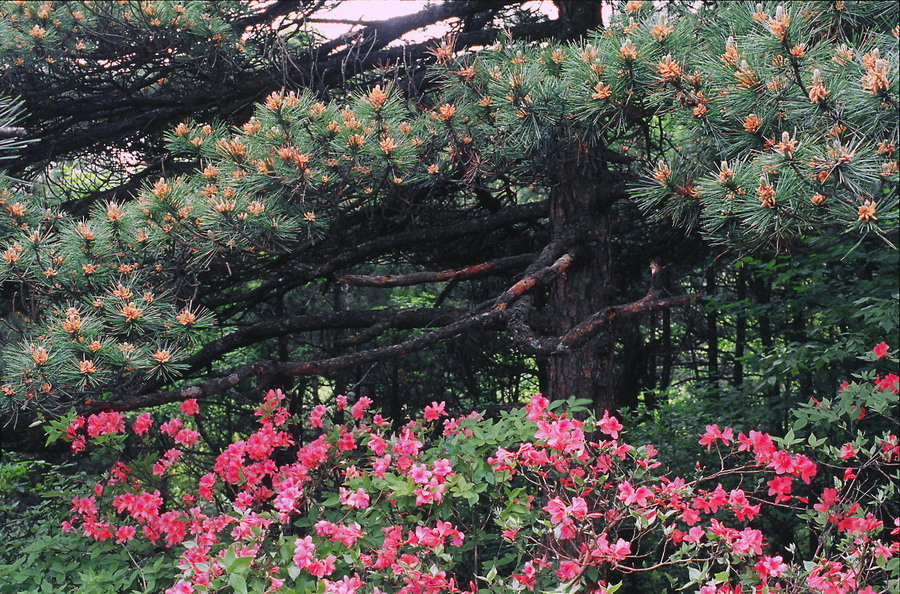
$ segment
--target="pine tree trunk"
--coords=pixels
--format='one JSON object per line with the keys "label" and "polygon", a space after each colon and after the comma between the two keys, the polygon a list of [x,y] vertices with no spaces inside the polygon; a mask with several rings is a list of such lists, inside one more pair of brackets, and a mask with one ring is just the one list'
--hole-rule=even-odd
{"label": "pine tree trunk", "polygon": [[[713,379],[717,379],[718,371],[718,315],[715,308],[709,308],[707,315],[707,331],[708,353],[707,372],[709,377]],[[706,294],[711,297],[715,295],[716,289],[715,269],[711,267],[707,272],[706,277]]]}
{"label": "pine tree trunk", "polygon": [[563,25],[562,30],[557,34],[557,38],[564,40],[573,40],[583,36],[589,31],[602,25],[602,3],[596,0],[555,0],[554,2],[559,12],[559,20]]}
{"label": "pine tree trunk", "polygon": [[663,360],[661,377],[659,386],[661,390],[665,390],[670,386],[674,356],[671,343],[671,311],[667,309],[662,312],[662,345],[661,347]]}
{"label": "pine tree trunk", "polygon": [[[583,168],[584,155],[569,154],[561,157],[557,185],[550,191],[552,240],[556,240],[583,229],[586,238],[579,243],[574,263],[550,288],[548,325],[550,333],[560,336],[592,314],[609,305],[612,292],[611,257],[611,199],[603,191],[595,176],[586,174]],[[614,392],[613,361],[614,340],[609,332],[603,332],[579,348],[551,357],[542,376],[542,386],[552,399],[583,398],[590,399],[595,412],[614,411],[617,403]],[[561,39],[575,39],[601,24],[601,3],[566,0],[555,0],[563,27],[557,37]]]}
{"label": "pine tree trunk", "polygon": [[744,351],[745,353],[747,317],[742,313],[746,310],[742,303],[746,299],[747,269],[747,265],[742,265],[739,270],[736,280],[737,284],[736,297],[741,306],[737,315],[735,335],[734,362],[733,383],[737,386],[742,385],[744,377],[743,362]]}
{"label": "pine tree trunk", "polygon": [[[611,231],[611,197],[595,179],[586,176],[575,157],[561,161],[558,183],[551,191],[551,230],[554,241],[574,232],[584,236],[578,244],[573,265],[551,285],[548,316],[549,331],[559,337],[592,314],[608,306],[612,288],[610,235]],[[614,343],[609,332],[603,332],[590,340],[583,346],[551,357],[547,366],[547,381],[549,393],[553,399],[586,398],[591,400],[596,411],[615,410],[616,402],[613,388],[612,361]]]}

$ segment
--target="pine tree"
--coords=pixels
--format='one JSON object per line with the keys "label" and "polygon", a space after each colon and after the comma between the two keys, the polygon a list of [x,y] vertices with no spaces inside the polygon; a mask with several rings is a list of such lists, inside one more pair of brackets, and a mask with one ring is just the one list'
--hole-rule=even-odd
{"label": "pine tree", "polygon": [[[787,250],[797,241],[825,241],[837,234],[877,234],[889,250],[897,239],[897,7],[889,2],[811,2],[656,6],[632,0],[616,8],[609,25],[585,41],[536,44],[505,39],[480,52],[458,52],[450,40],[433,48],[435,90],[419,100],[384,81],[330,103],[310,91],[291,89],[270,93],[241,127],[194,120],[179,123],[166,135],[170,150],[199,165],[196,172],[147,183],[137,201],[97,203],[83,220],[7,186],[3,191],[5,241],[0,273],[7,286],[15,286],[17,336],[4,353],[6,409],[132,409],[189,398],[217,396],[254,378],[271,381],[305,375],[327,375],[408,355],[472,332],[503,333],[520,352],[539,361],[543,389],[554,398],[588,397],[598,410],[616,408],[617,343],[629,318],[686,304],[697,296],[667,293],[663,267],[645,260],[642,272],[625,276],[617,240],[636,226],[652,247],[654,228],[633,211],[635,201],[651,218],[698,230],[714,242],[741,249]],[[470,279],[483,279],[452,307],[371,307],[368,290],[450,281],[448,291]],[[279,339],[279,355],[231,364],[238,349]],[[325,285],[349,291],[348,301],[315,299]],[[215,362],[215,376],[202,375]]]}

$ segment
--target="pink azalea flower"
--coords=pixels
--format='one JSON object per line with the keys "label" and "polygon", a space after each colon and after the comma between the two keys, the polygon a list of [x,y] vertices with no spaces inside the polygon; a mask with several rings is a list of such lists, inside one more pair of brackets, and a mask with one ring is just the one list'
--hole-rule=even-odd
{"label": "pink azalea flower", "polygon": [[586,502],[583,498],[579,497],[573,497],[571,505],[567,507],[567,512],[577,519],[582,519],[586,516],[588,511]]}
{"label": "pink azalea flower", "polygon": [[428,484],[432,476],[432,472],[424,465],[414,465],[410,470],[409,475],[415,483],[421,485]]}
{"label": "pink azalea flower", "polygon": [[336,581],[324,580],[326,594],[356,594],[357,590],[364,585],[357,575],[352,576],[354,577],[344,576],[342,580]]}
{"label": "pink azalea flower", "polygon": [[127,526],[121,526],[116,530],[115,534],[116,540],[116,544],[122,544],[128,541],[132,540],[137,530],[132,526],[125,525]]}
{"label": "pink azalea flower", "polygon": [[545,440],[548,447],[563,452],[574,452],[583,451],[585,447],[584,436],[580,421],[568,419],[561,419],[550,422],[542,421],[537,422],[538,430],[535,434],[535,437],[540,440]]}
{"label": "pink azalea flower", "polygon": [[383,437],[377,434],[370,434],[368,442],[368,446],[376,456],[383,456],[387,449],[387,444]]}
{"label": "pink azalea flower", "polygon": [[339,439],[337,445],[338,450],[342,452],[356,449],[356,445],[354,435],[350,432],[342,431]]}
{"label": "pink azalea flower", "polygon": [[152,425],[153,421],[149,413],[143,413],[136,418],[132,426],[132,431],[139,436],[146,434]]}
{"label": "pink azalea flower", "polygon": [[103,412],[89,416],[87,422],[87,433],[90,438],[122,432],[125,430],[124,419],[124,414],[117,412],[111,411],[109,412]]}
{"label": "pink azalea flower", "polygon": [[764,555],[755,565],[755,570],[759,573],[762,580],[764,581],[769,577],[778,577],[788,570],[788,566],[784,564],[781,556],[772,556]]}
{"label": "pink azalea flower", "polygon": [[582,568],[577,562],[569,560],[560,561],[560,566],[556,574],[560,579],[562,581],[569,581],[580,575]]}
{"label": "pink azalea flower", "polygon": [[432,473],[441,479],[443,479],[449,475],[453,474],[452,466],[450,460],[446,458],[442,458],[435,461],[432,466]]}
{"label": "pink azalea flower", "polygon": [[542,509],[550,515],[551,522],[555,524],[561,523],[565,520],[567,507],[563,501],[558,497],[553,497]]}
{"label": "pink azalea flower", "polygon": [[213,495],[212,487],[215,483],[216,477],[214,473],[207,473],[201,477],[198,483],[198,495],[207,500],[211,500]]}
{"label": "pink azalea flower", "polygon": [[309,422],[311,427],[318,428],[322,428],[323,424],[322,420],[327,411],[327,406],[319,404],[313,407],[313,408],[309,416]]}
{"label": "pink azalea flower", "polygon": [[191,447],[198,442],[200,435],[197,431],[185,428],[180,430],[175,436],[174,440],[176,444],[186,447]]}
{"label": "pink azalea flower", "polygon": [[383,456],[375,459],[373,463],[372,470],[373,475],[379,478],[382,478],[389,467],[391,462],[392,457],[389,453]]}
{"label": "pink azalea flower", "polygon": [[762,548],[763,534],[758,530],[749,528],[745,528],[740,534],[739,538],[732,545],[732,550],[739,555],[745,555],[751,553],[758,555],[762,554]]}
{"label": "pink azalea flower", "polygon": [[160,427],[160,431],[164,434],[173,437],[183,428],[183,422],[181,418],[175,417],[164,423]]}
{"label": "pink azalea flower", "polygon": [[598,423],[601,432],[612,437],[614,439],[618,439],[619,431],[623,429],[623,425],[614,417],[611,417],[608,410],[605,410],[603,416]]}
{"label": "pink azalea flower", "polygon": [[199,412],[199,407],[196,399],[187,399],[180,404],[180,410],[184,415],[189,416],[193,416]]}
{"label": "pink azalea flower", "polygon": [[783,477],[776,477],[766,482],[769,485],[768,496],[775,496],[775,503],[779,503],[791,500],[790,494],[792,489],[793,477],[787,476]]}
{"label": "pink azalea flower", "polygon": [[294,563],[301,569],[306,569],[315,559],[315,545],[313,544],[311,535],[303,538],[297,538],[295,541],[295,548],[293,558]]}
{"label": "pink azalea flower", "polygon": [[647,499],[652,496],[652,492],[642,485],[636,489],[626,480],[618,486],[619,493],[616,498],[625,503],[626,507],[636,503],[641,507],[647,506]]}
{"label": "pink azalea flower", "polygon": [[889,373],[882,379],[878,379],[876,382],[876,388],[879,390],[889,392],[896,394],[898,393],[898,383],[900,383],[900,377],[893,373]]}
{"label": "pink azalea flower", "polygon": [[351,414],[353,418],[357,421],[361,420],[365,411],[372,403],[372,399],[365,397],[361,397],[354,404],[351,409]]}
{"label": "pink azalea flower", "polygon": [[361,488],[359,488],[355,491],[351,491],[340,486],[339,491],[339,499],[342,504],[352,508],[363,509],[368,507],[370,502],[369,495]]}
{"label": "pink azalea flower", "polygon": [[704,530],[698,526],[693,526],[689,531],[687,535],[683,539],[684,541],[692,543],[698,543],[705,534]]}
{"label": "pink azalea flower", "polygon": [[809,484],[811,477],[815,476],[817,472],[817,466],[809,458],[802,454],[798,454],[793,460],[791,472],[794,476],[798,476],[804,483]]}
{"label": "pink azalea flower", "polygon": [[331,574],[335,568],[335,561],[338,559],[333,555],[329,555],[324,559],[317,559],[311,562],[306,568],[312,576],[319,578],[322,578]]}
{"label": "pink azalea flower", "polygon": [[432,421],[436,420],[442,416],[446,416],[445,407],[445,402],[443,401],[439,403],[433,402],[424,409],[424,417],[425,421]]}
{"label": "pink azalea flower", "polygon": [[790,473],[794,465],[794,461],[792,457],[788,452],[781,450],[775,452],[771,464],[770,464],[777,474],[783,474]]}
{"label": "pink azalea flower", "polygon": [[718,424],[708,425],[707,424],[705,433],[701,435],[699,442],[700,445],[706,445],[709,451],[711,448],[711,444],[715,442],[716,439],[720,439],[725,443],[731,443],[733,440],[733,430],[727,427],[724,431],[720,430]]}
{"label": "pink azalea flower", "polygon": [[543,417],[546,409],[549,404],[549,400],[538,394],[531,397],[530,401],[525,406],[527,413],[527,418],[529,421],[536,422]]}

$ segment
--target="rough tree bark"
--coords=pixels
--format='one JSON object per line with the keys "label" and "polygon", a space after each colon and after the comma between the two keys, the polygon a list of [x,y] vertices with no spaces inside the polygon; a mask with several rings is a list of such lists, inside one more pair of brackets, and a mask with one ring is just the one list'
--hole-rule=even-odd
{"label": "rough tree bark", "polygon": [[[611,263],[611,208],[614,197],[597,176],[585,171],[583,161],[573,154],[566,154],[560,160],[557,184],[551,191],[551,231],[554,241],[574,232],[581,238],[572,265],[551,284],[547,322],[550,333],[561,336],[595,313],[609,306],[612,286]],[[613,342],[605,331],[591,338],[584,345],[552,355],[548,360],[548,389],[553,398],[590,398],[596,410],[615,410],[616,400],[613,392],[612,359]]]}

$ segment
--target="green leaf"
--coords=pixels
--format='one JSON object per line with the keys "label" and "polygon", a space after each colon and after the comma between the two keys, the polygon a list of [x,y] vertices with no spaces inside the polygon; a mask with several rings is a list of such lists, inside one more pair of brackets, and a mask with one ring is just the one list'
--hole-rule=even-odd
{"label": "green leaf", "polygon": [[236,594],[247,594],[247,584],[244,575],[240,574],[231,574],[228,579],[228,583]]}
{"label": "green leaf", "polygon": [[228,569],[229,573],[245,575],[249,570],[254,557],[249,555],[246,555],[237,557]]}
{"label": "green leaf", "polygon": [[225,552],[223,556],[222,563],[223,566],[226,571],[230,569],[231,566],[235,561],[237,557],[235,552],[233,548],[229,547]]}

